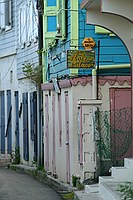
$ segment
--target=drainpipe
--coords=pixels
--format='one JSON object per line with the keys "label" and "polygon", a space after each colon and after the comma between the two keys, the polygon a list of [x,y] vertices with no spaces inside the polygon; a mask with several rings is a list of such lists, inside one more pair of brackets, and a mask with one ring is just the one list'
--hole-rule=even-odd
{"label": "drainpipe", "polygon": [[94,69],[92,71],[92,97],[93,99],[97,99],[97,71],[98,70]]}
{"label": "drainpipe", "polygon": [[[97,75],[97,66],[96,68],[92,70],[92,97],[93,99],[97,99],[98,89],[97,84],[98,86],[97,80],[98,82]],[[99,70],[103,70],[114,69],[121,69],[122,67],[122,69],[126,68],[130,68],[131,65],[129,64],[121,64],[119,65],[107,65],[99,66]]]}
{"label": "drainpipe", "polygon": [[[99,66],[100,71],[101,70],[105,70],[104,69],[106,70],[107,69],[121,69],[122,67],[122,69],[126,68],[130,68],[131,65],[126,63],[125,64],[111,65],[105,65]],[[96,68],[97,70],[97,67]]]}
{"label": "drainpipe", "polygon": [[99,69],[100,55],[100,40],[98,40],[98,53],[97,66],[97,99],[98,101],[98,96],[99,84],[98,86],[99,82]]}
{"label": "drainpipe", "polygon": [[97,99],[98,101],[98,89],[99,75],[99,63],[100,49],[100,39],[98,42],[98,55],[97,64],[97,68],[96,68],[92,70],[92,97],[93,99]]}

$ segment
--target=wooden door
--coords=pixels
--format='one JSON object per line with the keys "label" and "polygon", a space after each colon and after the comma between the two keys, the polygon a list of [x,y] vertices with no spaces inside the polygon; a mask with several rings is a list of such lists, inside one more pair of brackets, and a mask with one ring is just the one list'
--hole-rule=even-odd
{"label": "wooden door", "polygon": [[110,103],[111,113],[110,117],[111,137],[111,146],[112,156],[115,157],[116,160],[120,160],[124,158],[125,157],[131,157],[132,149],[131,142],[132,138],[131,133],[132,135],[131,126],[131,89],[129,88],[111,88],[110,91]]}

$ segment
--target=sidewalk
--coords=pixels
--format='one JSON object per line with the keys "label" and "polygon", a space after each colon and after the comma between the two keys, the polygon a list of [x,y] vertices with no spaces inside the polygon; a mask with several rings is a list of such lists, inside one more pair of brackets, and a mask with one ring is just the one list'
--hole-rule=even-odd
{"label": "sidewalk", "polygon": [[16,171],[20,173],[25,173],[30,175],[31,176],[32,176],[41,182],[46,184],[52,188],[58,193],[62,195],[76,190],[77,189],[73,187],[68,184],[62,182],[57,179],[55,179],[51,176],[46,174],[45,172],[38,170],[37,169],[37,168],[33,166],[34,167],[26,166],[28,165],[23,165],[19,164],[21,165],[11,165],[10,167],[11,169]]}
{"label": "sidewalk", "polygon": [[62,182],[57,179],[55,179],[51,176],[48,175],[41,171],[37,171],[36,167],[32,167],[24,165],[11,165],[11,169],[13,169],[21,173],[25,173],[30,175],[34,177],[40,181],[48,185],[52,188],[62,196],[63,194],[68,193],[74,191],[74,199],[77,200],[103,200],[103,198],[97,193],[93,193],[87,194],[84,190],[80,191],[77,190],[77,188],[73,187],[68,184]]}

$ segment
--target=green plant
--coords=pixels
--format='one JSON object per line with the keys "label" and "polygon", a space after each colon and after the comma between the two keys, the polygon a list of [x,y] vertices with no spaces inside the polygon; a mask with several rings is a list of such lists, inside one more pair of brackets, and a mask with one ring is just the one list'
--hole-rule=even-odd
{"label": "green plant", "polygon": [[122,193],[121,195],[124,199],[125,200],[132,200],[133,198],[133,183],[129,182],[124,183],[126,184],[120,184],[118,189],[116,190]]}
{"label": "green plant", "polygon": [[83,190],[84,188],[84,184],[82,183],[81,182],[79,179],[77,179],[76,184],[77,189],[79,190]]}
{"label": "green plant", "polygon": [[19,147],[15,147],[15,151],[13,151],[10,153],[11,161],[13,164],[20,164],[20,151]]}
{"label": "green plant", "polygon": [[80,180],[80,177],[75,175],[72,175],[72,181],[73,187],[76,187],[77,181]]}
{"label": "green plant", "polygon": [[37,171],[39,171],[46,172],[43,165],[39,166],[37,166]]}
{"label": "green plant", "polygon": [[35,66],[33,66],[30,62],[28,63],[23,64],[23,69],[22,67],[23,72],[26,77],[34,82],[35,82],[39,87],[42,82],[42,66],[41,65]]}
{"label": "green plant", "polygon": [[43,165],[41,166],[36,166],[36,168],[37,169],[33,170],[32,175],[35,177],[39,176],[37,175],[41,173],[41,177],[43,174],[44,178],[46,176],[46,172]]}
{"label": "green plant", "polygon": [[64,194],[63,197],[64,199],[69,200],[74,199],[74,192],[69,192],[71,193]]}

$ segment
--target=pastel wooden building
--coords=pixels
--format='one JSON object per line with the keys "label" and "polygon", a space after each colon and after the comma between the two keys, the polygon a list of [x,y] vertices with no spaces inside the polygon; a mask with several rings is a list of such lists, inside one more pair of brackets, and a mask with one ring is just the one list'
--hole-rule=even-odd
{"label": "pastel wooden building", "polygon": [[[76,175],[80,176],[82,181],[86,179],[91,179],[95,178],[97,166],[96,157],[96,149],[94,133],[93,120],[94,114],[98,106],[102,110],[111,110],[110,102],[115,101],[116,96],[112,99],[111,95],[114,91],[115,88],[125,88],[125,90],[130,90],[130,62],[127,50],[120,39],[110,31],[97,26],[86,24],[86,12],[80,9],[80,5],[81,1],[75,0],[48,0],[44,2],[44,23],[43,31],[44,35],[43,48],[43,58],[44,62],[43,79],[44,81],[42,85],[43,94],[44,116],[44,166],[46,170],[59,179],[69,183],[72,183],[72,175],[76,174]],[[83,58],[80,53],[85,51],[91,53],[92,51],[93,59],[93,65],[81,65],[79,64]],[[89,41],[93,47],[92,50],[85,50],[83,40]],[[73,59],[75,59],[76,67],[75,66]]]}
{"label": "pastel wooden building", "polygon": [[39,102],[39,92],[37,92],[37,88],[35,83],[34,83],[25,76],[23,70],[24,65],[30,64],[33,66],[39,65],[39,60],[37,52],[38,48],[38,19],[37,2],[33,1],[18,1],[12,0],[7,1],[5,0],[0,3],[0,72],[0,139],[0,159],[4,159],[10,161],[17,154],[19,162],[23,164],[31,165],[35,162],[40,163],[41,156],[41,152],[40,148],[42,147],[41,138],[40,133],[41,135],[41,115],[39,110],[41,110]]}

